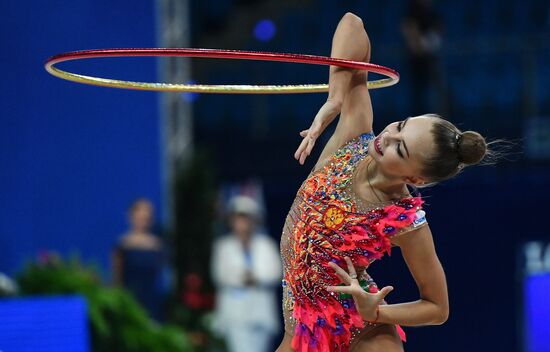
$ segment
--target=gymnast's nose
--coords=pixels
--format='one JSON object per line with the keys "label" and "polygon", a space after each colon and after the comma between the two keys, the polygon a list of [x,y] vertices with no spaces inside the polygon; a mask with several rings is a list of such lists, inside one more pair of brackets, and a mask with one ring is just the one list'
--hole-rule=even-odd
{"label": "gymnast's nose", "polygon": [[384,138],[382,139],[382,143],[386,146],[392,143],[392,142],[399,141],[401,137],[401,132],[395,130],[393,131],[386,131]]}

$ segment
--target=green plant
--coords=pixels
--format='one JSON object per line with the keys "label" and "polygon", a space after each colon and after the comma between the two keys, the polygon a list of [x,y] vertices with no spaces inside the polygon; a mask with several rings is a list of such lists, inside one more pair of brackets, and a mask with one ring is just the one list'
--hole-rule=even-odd
{"label": "green plant", "polygon": [[149,319],[145,311],[128,292],[121,289],[104,287],[101,282],[97,270],[89,266],[84,266],[76,256],[66,261],[55,255],[50,255],[46,257],[42,256],[38,263],[28,263],[17,277],[21,295],[51,294],[80,294],[87,299],[93,351],[139,352],[143,351],[166,352],[178,351],[191,352],[192,348],[184,331],[179,326],[160,325]]}

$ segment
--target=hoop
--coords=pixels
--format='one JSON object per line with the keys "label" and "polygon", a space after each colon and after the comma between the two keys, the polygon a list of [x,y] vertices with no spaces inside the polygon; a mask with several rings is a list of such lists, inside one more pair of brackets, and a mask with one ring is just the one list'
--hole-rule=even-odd
{"label": "hoop", "polygon": [[100,49],[69,52],[56,55],[48,59],[44,67],[50,74],[63,79],[75,82],[100,86],[118,88],[140,90],[182,92],[211,93],[243,93],[262,94],[305,93],[328,92],[328,84],[276,85],[217,85],[183,84],[128,81],[89,76],[68,72],[54,66],[60,62],[93,58],[116,57],[190,57],[255,60],[264,61],[274,61],[320,65],[329,65],[368,71],[383,75],[387,78],[367,82],[367,87],[371,89],[387,87],[396,84],[399,80],[399,73],[392,69],[375,64],[313,55],[230,50],[191,48],[125,48],[121,49]]}

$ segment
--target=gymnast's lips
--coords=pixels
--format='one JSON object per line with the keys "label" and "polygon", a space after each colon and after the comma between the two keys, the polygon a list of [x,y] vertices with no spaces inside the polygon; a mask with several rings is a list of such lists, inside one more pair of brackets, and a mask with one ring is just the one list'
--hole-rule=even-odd
{"label": "gymnast's lips", "polygon": [[379,136],[373,140],[373,144],[374,148],[379,154],[383,156],[383,153],[381,147],[381,137]]}

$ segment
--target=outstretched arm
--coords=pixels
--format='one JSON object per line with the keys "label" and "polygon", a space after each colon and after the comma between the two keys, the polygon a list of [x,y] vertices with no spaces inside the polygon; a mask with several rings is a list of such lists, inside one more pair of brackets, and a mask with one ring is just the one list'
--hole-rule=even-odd
{"label": "outstretched arm", "polygon": [[[370,97],[366,84],[367,78],[367,72],[353,69],[330,66],[329,91],[327,100],[317,114],[310,128],[300,133],[304,139],[295,154],[295,158],[302,164],[309,155],[317,139],[324,130],[340,112],[340,118],[335,132],[323,150],[316,167],[322,164],[344,143],[361,134],[372,130],[372,109]],[[370,61],[370,42],[361,19],[352,13],[346,13],[340,21],[335,32],[332,43],[331,57],[366,62]]]}

